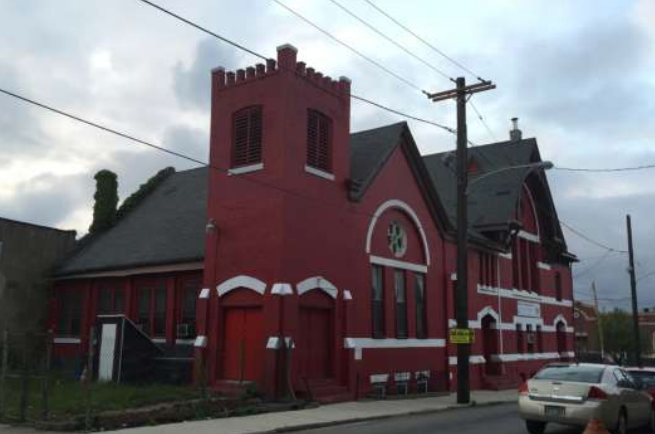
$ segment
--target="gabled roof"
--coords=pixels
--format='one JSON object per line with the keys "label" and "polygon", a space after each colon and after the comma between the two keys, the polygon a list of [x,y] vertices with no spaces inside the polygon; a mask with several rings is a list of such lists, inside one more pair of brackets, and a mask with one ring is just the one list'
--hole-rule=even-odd
{"label": "gabled roof", "polygon": [[[469,148],[469,156],[476,161],[480,171],[469,175],[469,223],[475,227],[494,226],[502,226],[515,219],[514,215],[526,176],[533,170],[528,168],[503,171],[486,177],[479,183],[475,184],[475,179],[482,174],[492,172],[503,168],[528,164],[533,162],[540,161],[536,140],[532,138],[523,140],[502,142]],[[456,225],[456,193],[455,156],[454,152],[443,152],[424,156],[423,159],[453,224]]]}
{"label": "gabled roof", "polygon": [[415,177],[416,181],[436,224],[442,232],[449,232],[447,213],[442,204],[422,161],[421,156],[406,122],[401,122],[395,124],[351,134],[350,145],[350,179],[349,198],[354,201],[360,201],[369,187],[397,148],[401,148]]}
{"label": "gabled roof", "polygon": [[116,223],[114,227],[96,236],[85,246],[64,263],[57,271],[58,276],[78,274],[102,270],[119,269],[140,266],[198,261],[204,258],[207,188],[207,168],[203,167],[172,174],[166,179],[134,209]]}

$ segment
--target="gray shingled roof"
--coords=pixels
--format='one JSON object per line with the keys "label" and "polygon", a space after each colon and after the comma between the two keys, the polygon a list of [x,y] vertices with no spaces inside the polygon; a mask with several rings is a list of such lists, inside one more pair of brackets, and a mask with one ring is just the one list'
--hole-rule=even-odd
{"label": "gray shingled roof", "polygon": [[[525,178],[533,169],[526,168],[503,171],[489,176],[475,184],[476,174],[471,174],[469,182],[469,221],[472,226],[481,229],[485,227],[506,225],[510,221],[515,219],[515,212]],[[518,141],[509,141],[474,147],[469,149],[469,158],[474,159],[478,166],[480,174],[494,171],[506,167],[528,164],[540,161],[536,140],[531,138]],[[448,152],[425,155],[423,159],[446,210],[452,224],[456,226],[456,180],[454,171],[455,155],[447,166]]]}
{"label": "gray shingled roof", "polygon": [[[202,260],[204,256],[207,186],[207,167],[174,173],[165,180],[133,210],[108,231],[96,237],[64,263],[57,273],[61,276],[104,270]],[[516,169],[492,175],[472,187],[469,199],[469,219],[473,227],[482,230],[488,227],[505,225],[513,219],[521,188],[530,169]],[[403,143],[403,133],[408,130],[405,121],[350,135],[350,178],[358,184],[351,188],[351,199],[359,200],[397,147]],[[441,203],[431,205],[443,210],[454,229],[456,221],[456,187],[453,169],[444,164],[445,153],[433,154],[420,158],[417,151],[413,151],[420,167],[419,178],[424,178],[428,190],[431,181],[438,197],[432,193],[427,200]],[[525,164],[540,160],[536,139],[526,139],[516,142],[509,141],[471,148],[470,157],[475,159],[482,174],[503,167]],[[492,242],[476,230],[470,230],[471,237],[480,241]]]}
{"label": "gray shingled roof", "polygon": [[118,222],[113,228],[91,240],[87,245],[68,260],[57,270],[57,275],[69,275],[95,271],[141,266],[202,260],[204,256],[207,186],[207,168],[204,167],[175,173],[166,179],[134,209]]}
{"label": "gray shingled roof", "polygon": [[359,184],[357,188],[351,193],[351,197],[358,199],[363,195],[367,188],[384,165],[395,149],[400,143],[402,134],[407,125],[405,121],[393,124],[351,134],[350,139],[350,178]]}

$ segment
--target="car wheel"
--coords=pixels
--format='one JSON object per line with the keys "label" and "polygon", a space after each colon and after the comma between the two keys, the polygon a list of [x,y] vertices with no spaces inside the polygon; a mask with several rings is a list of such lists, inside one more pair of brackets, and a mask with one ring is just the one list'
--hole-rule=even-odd
{"label": "car wheel", "polygon": [[625,412],[626,411],[622,409],[619,415],[619,417],[615,431],[616,434],[626,434],[628,433],[628,429],[627,416]]}
{"label": "car wheel", "polygon": [[531,420],[526,420],[526,428],[529,433],[530,434],[543,434],[545,431],[546,426],[546,422],[535,421]]}

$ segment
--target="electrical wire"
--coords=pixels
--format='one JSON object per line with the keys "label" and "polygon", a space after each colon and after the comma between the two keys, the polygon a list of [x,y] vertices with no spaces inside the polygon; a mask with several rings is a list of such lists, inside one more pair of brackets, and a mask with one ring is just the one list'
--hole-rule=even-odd
{"label": "electrical wire", "polygon": [[592,244],[609,251],[627,254],[628,252],[627,250],[623,250],[610,247],[605,244],[595,240],[569,225],[561,220],[558,221],[572,233]]}
{"label": "electrical wire", "polygon": [[[184,17],[149,0],[137,0],[156,9],[215,38],[245,52],[265,61],[269,58],[257,52],[218,34]],[[351,98],[365,103],[394,114],[404,117],[404,118],[431,125],[453,134],[457,133],[456,129],[447,126],[436,122],[403,112],[380,103],[376,102],[364,97],[351,93]],[[289,69],[289,71],[298,74],[297,71]],[[323,90],[329,91],[323,87]]]}
{"label": "electrical wire", "polygon": [[442,51],[400,22],[388,13],[375,4],[370,0],[365,0],[367,3],[383,15],[410,34],[434,51],[446,59],[466,72],[467,72],[476,78],[480,81],[486,81],[471,70]]}
{"label": "electrical wire", "polygon": [[447,74],[429,62],[419,56],[378,29],[351,11],[336,0],[328,0],[354,18],[365,26],[397,47],[415,59],[419,61],[438,74],[450,81],[455,82],[455,80]]}
{"label": "electrical wire", "polygon": [[316,24],[295,10],[279,0],[272,0],[276,3],[306,23],[336,42],[382,70],[391,76],[424,94],[428,92],[424,90],[417,85],[391,70],[372,58],[364,54],[350,45],[344,42],[326,30]]}
{"label": "electrical wire", "polygon": [[605,173],[633,171],[652,169],[655,169],[655,164],[646,164],[646,165],[622,167],[614,168],[580,168],[564,167],[556,166],[552,169],[563,171],[580,172]]}

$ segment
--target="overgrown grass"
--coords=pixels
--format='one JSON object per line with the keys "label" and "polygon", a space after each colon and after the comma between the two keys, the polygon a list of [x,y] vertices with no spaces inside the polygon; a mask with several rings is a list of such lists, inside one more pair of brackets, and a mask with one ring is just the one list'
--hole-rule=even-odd
{"label": "overgrown grass", "polygon": [[[158,384],[146,385],[126,385],[111,383],[92,383],[89,392],[92,412],[96,413],[105,411],[131,409],[167,402],[195,399],[200,398],[199,389],[188,386],[179,386]],[[67,379],[58,378],[49,380],[48,406],[49,410],[49,419],[63,419],[86,414],[87,404],[87,391],[83,383]],[[5,414],[6,419],[15,420],[19,418],[22,392],[22,380],[17,378],[7,379],[6,392],[7,408]],[[27,420],[42,420],[43,399],[42,394],[43,380],[31,379],[29,386]]]}

